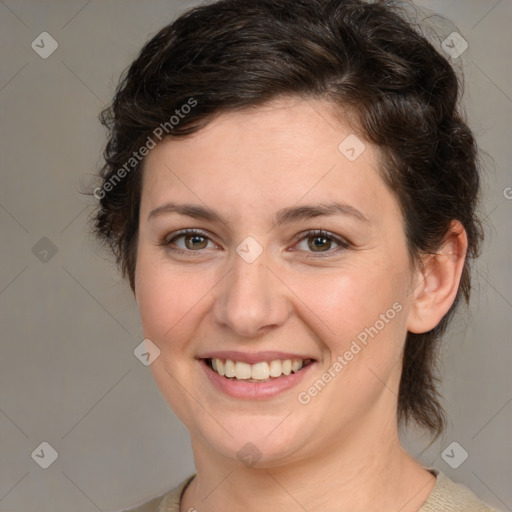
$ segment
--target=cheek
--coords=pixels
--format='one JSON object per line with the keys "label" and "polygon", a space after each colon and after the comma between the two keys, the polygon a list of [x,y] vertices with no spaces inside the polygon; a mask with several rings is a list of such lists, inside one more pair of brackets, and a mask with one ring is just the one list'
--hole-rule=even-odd
{"label": "cheek", "polygon": [[152,261],[142,253],[137,265],[136,278],[136,291],[137,303],[141,318],[144,336],[150,339],[160,346],[170,339],[178,341],[182,339],[187,326],[200,304],[200,300],[208,286],[204,274],[201,279],[191,271],[173,270],[164,263]]}
{"label": "cheek", "polygon": [[315,276],[314,281],[301,279],[297,279],[297,291],[314,313],[325,322],[325,327],[334,335],[348,332],[355,333],[376,322],[381,314],[385,314],[388,309],[392,307],[395,302],[403,300],[404,293],[402,284],[403,276],[392,269],[373,270],[369,267],[347,271],[340,270],[337,276],[335,272],[324,277]]}
{"label": "cheek", "polygon": [[[394,269],[369,267],[361,271],[348,271],[338,277],[331,276],[318,284],[313,293],[309,287],[308,306],[322,319],[321,324],[316,319],[316,324],[322,327],[315,333],[319,336],[324,355],[321,372],[301,387],[301,400],[310,398],[312,406],[310,410],[321,416],[327,413],[334,423],[343,425],[371,410],[385,391],[396,387],[401,367],[401,355],[406,332],[404,319],[406,314],[404,283],[407,275]],[[391,392],[386,400],[394,401],[397,397]],[[306,290],[301,288],[300,294],[304,294]],[[318,384],[320,378],[325,384]]]}
{"label": "cheek", "polygon": [[150,366],[151,373],[164,398],[175,412],[188,425],[190,421],[190,413],[183,400],[183,386],[189,387],[188,380],[190,376],[185,366],[177,363],[187,357],[188,340],[193,336],[194,319],[200,305],[200,299],[206,291],[199,289],[200,280],[193,273],[171,270],[169,266],[141,251],[136,270],[136,298],[142,325],[144,338],[150,339],[160,350],[160,355]]}
{"label": "cheek", "polygon": [[400,356],[406,332],[405,286],[407,275],[396,266],[369,265],[365,268],[351,269],[319,279],[317,275],[314,281],[298,280],[297,295],[306,298],[305,302],[311,311],[310,316],[318,327],[325,356],[324,366],[332,365],[340,355],[347,367],[343,372],[350,375],[357,380],[361,377],[369,377],[368,367],[374,369],[377,374],[386,373],[394,367]]}

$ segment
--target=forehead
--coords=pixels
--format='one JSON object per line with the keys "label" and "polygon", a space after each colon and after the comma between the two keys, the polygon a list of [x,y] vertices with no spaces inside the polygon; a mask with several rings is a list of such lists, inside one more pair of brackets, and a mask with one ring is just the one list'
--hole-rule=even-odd
{"label": "forehead", "polygon": [[334,115],[331,103],[316,100],[286,99],[250,110],[221,114],[200,131],[183,139],[166,139],[155,147],[146,158],[144,166],[144,180],[141,209],[150,210],[167,201],[180,199],[189,202],[202,202],[212,208],[229,208],[236,211],[238,216],[260,214],[301,202],[342,201],[369,213],[385,208],[396,208],[396,201],[379,175],[379,154],[374,147],[355,134],[348,124],[343,123]]}

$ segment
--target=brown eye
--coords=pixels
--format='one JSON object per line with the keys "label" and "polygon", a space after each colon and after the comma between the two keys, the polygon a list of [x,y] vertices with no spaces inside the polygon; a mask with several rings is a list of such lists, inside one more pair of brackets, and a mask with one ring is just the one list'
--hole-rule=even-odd
{"label": "brown eye", "polygon": [[324,249],[329,250],[333,241],[327,237],[323,236],[315,236],[313,237],[308,237],[308,246],[312,251],[317,252],[324,252]]}
{"label": "brown eye", "polygon": [[200,235],[194,234],[192,235],[185,235],[184,238],[186,248],[192,250],[197,249],[201,249],[206,248],[208,241],[205,237]]}
{"label": "brown eye", "polygon": [[313,230],[304,233],[304,235],[300,240],[296,247],[298,249],[307,253],[317,253],[317,255],[328,256],[339,252],[344,249],[348,249],[350,245],[347,241],[322,230]]}
{"label": "brown eye", "polygon": [[172,237],[168,237],[161,244],[176,252],[185,253],[200,252],[204,249],[207,249],[210,242],[213,244],[209,236],[202,232],[194,230],[185,230]]}

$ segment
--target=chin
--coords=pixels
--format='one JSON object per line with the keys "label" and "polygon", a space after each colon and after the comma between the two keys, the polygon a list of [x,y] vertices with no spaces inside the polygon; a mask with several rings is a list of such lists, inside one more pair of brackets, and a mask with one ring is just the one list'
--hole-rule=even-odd
{"label": "chin", "polygon": [[273,416],[247,416],[241,417],[225,418],[221,427],[216,424],[213,430],[211,421],[204,430],[197,426],[188,426],[192,435],[192,439],[200,437],[202,443],[206,443],[208,449],[232,461],[238,462],[248,467],[253,467],[260,469],[283,466],[291,463],[307,455],[308,445],[313,437],[309,430],[313,430],[310,418],[304,418],[304,423],[309,423],[309,428],[295,423],[291,424],[289,417],[280,425],[286,415],[279,417]]}

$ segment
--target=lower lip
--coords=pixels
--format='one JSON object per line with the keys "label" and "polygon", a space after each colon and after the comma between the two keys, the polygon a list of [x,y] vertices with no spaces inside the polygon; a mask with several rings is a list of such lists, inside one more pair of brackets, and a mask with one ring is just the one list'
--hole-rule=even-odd
{"label": "lower lip", "polygon": [[311,363],[302,369],[297,373],[292,373],[287,376],[283,375],[265,382],[245,382],[242,380],[231,380],[220,375],[211,369],[208,365],[205,360],[200,360],[201,365],[207,376],[215,387],[224,393],[234,398],[253,399],[273,397],[297,385],[316,363]]}

